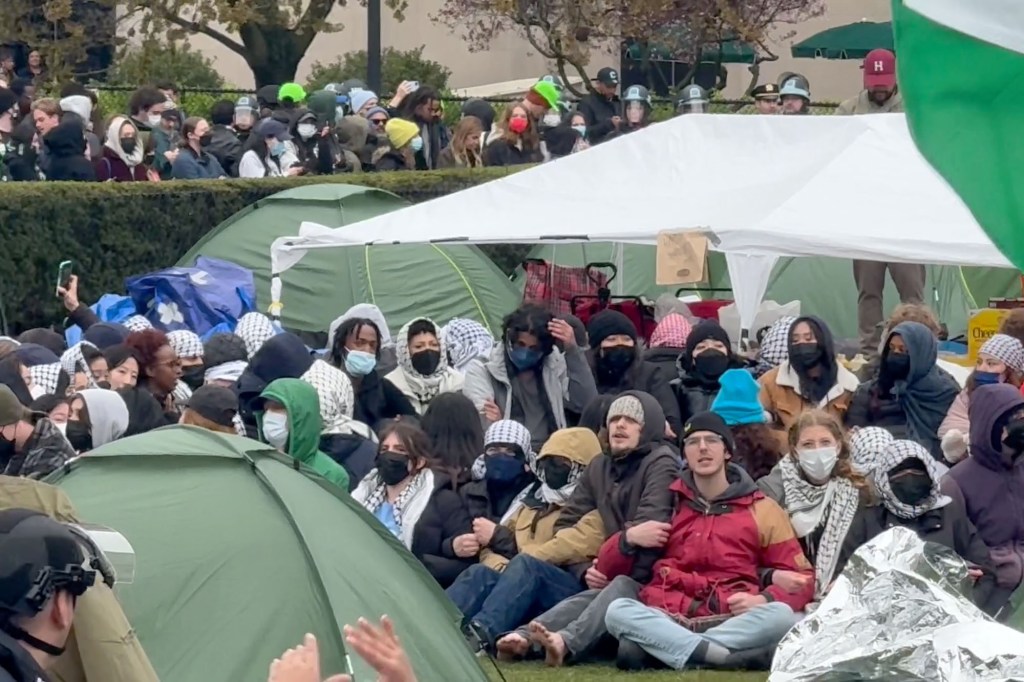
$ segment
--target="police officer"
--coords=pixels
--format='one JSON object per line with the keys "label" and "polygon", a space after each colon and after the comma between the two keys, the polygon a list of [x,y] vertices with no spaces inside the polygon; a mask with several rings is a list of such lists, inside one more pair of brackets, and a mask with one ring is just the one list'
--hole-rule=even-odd
{"label": "police officer", "polygon": [[677,114],[704,113],[708,112],[710,100],[707,91],[702,87],[696,84],[692,84],[685,87],[680,95],[677,107]]}
{"label": "police officer", "polygon": [[633,85],[628,88],[623,96],[625,119],[625,126],[622,132],[628,132],[646,127],[649,123],[652,107],[651,97],[647,88],[641,85]]}
{"label": "police officer", "polygon": [[86,555],[72,530],[41,513],[22,508],[0,511],[0,682],[35,682],[48,680],[47,672],[65,650],[74,619],[76,602],[96,581],[97,571],[86,565]]}
{"label": "police officer", "polygon": [[780,90],[780,94],[782,106],[782,114],[789,115],[808,115],[811,98],[809,84],[806,78],[798,74],[794,74],[784,82]]}
{"label": "police officer", "polygon": [[779,109],[779,87],[773,83],[765,83],[754,88],[752,95],[755,101],[755,105],[759,114],[767,114],[765,115],[777,114]]}

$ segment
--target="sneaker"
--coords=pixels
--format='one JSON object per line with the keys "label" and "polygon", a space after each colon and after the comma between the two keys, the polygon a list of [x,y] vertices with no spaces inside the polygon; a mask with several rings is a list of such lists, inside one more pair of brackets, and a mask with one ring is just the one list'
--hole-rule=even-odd
{"label": "sneaker", "polygon": [[710,667],[719,669],[761,671],[770,670],[776,646],[768,646],[753,649],[741,650],[730,653],[723,662]]}
{"label": "sneaker", "polygon": [[475,620],[471,620],[463,627],[463,632],[470,644],[471,648],[474,652],[491,652],[495,651],[495,638],[483,624]]}
{"label": "sneaker", "polygon": [[623,638],[618,641],[618,649],[616,659],[616,665],[618,669],[625,671],[638,671],[644,669],[648,655],[646,651],[638,644],[630,639]]}

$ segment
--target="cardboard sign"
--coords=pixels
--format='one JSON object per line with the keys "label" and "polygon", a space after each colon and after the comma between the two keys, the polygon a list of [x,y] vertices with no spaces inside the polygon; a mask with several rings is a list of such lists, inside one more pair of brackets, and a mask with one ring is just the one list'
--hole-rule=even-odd
{"label": "cardboard sign", "polygon": [[666,231],[658,233],[656,248],[656,282],[658,286],[696,283],[704,281],[707,251],[708,247],[707,238],[700,233],[679,231],[675,232]]}
{"label": "cardboard sign", "polygon": [[1008,309],[997,309],[987,308],[973,311],[968,323],[968,358],[972,367],[976,360],[981,346],[998,331],[1000,324],[1009,311]]}

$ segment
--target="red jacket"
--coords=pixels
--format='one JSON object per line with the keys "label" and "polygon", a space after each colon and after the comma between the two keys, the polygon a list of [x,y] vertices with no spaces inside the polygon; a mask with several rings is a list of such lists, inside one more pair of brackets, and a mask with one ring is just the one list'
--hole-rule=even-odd
{"label": "red jacket", "polygon": [[[795,611],[802,611],[814,596],[814,573],[801,548],[785,511],[759,491],[746,473],[739,466],[729,464],[730,489],[711,504],[702,499],[692,486],[692,475],[688,470],[670,486],[678,497],[669,539],[660,559],[654,564],[652,580],[639,592],[640,601],[674,616],[690,617],[729,614],[728,598],[734,594],[744,592],[787,604]],[[619,532],[602,544],[596,568],[610,578],[629,573],[634,559]],[[763,569],[789,570],[802,573],[812,578],[800,593],[792,594],[775,585],[761,590],[760,575]]]}

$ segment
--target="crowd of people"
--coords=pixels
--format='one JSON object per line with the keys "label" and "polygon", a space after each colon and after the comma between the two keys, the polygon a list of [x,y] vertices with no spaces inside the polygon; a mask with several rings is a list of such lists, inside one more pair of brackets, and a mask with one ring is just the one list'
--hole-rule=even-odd
{"label": "crowd of people", "polygon": [[[661,307],[657,327],[646,340],[628,316],[608,308],[583,321],[527,302],[507,315],[497,338],[472,319],[412,320],[396,331],[373,304],[356,305],[330,325],[328,347],[317,352],[258,312],[244,316],[233,333],[218,333],[203,342],[191,331],[162,332],[138,315],[121,323],[102,322],[81,302],[75,278],[62,293],[70,322],[83,329],[83,340],[69,347],[59,332],[41,328],[0,340],[0,469],[4,476],[39,478],[114,440],[179,423],[260,440],[349,495],[417,558],[463,614],[465,635],[475,648],[507,660],[543,658],[552,666],[613,658],[621,668],[766,668],[782,636],[825,597],[857,548],[889,527],[902,526],[955,551],[969,566],[975,603],[994,618],[1006,617],[1009,597],[1024,579],[1024,523],[1014,510],[1021,501],[1024,436],[1024,310],[1008,314],[1002,331],[986,341],[964,386],[944,369],[936,351],[941,326],[927,307],[904,303],[887,320],[874,358],[855,375],[838,355],[828,325],[814,316],[784,317],[760,332],[758,349],[743,355],[716,320],[697,320],[680,300]],[[60,628],[35,631],[23,626],[24,602],[12,597],[0,570],[0,641],[46,655],[63,645]],[[55,595],[32,603],[55,624],[67,619],[64,583],[58,582]]]}
{"label": "crowd of people", "polygon": [[[590,92],[574,102],[557,76],[544,76],[520,100],[496,107],[481,98],[463,102],[460,121],[450,129],[445,123],[442,95],[428,84],[404,80],[387,102],[356,78],[309,94],[297,83],[263,86],[253,95],[215,102],[209,112],[183,111],[178,85],[167,81],[136,89],[123,112],[100,112],[96,93],[77,83],[68,83],[52,95],[38,90],[47,72],[30,58],[28,71],[13,74],[10,56],[0,55],[0,155],[3,181],[49,180],[139,182],[178,179],[256,178],[380,171],[507,166],[551,161],[650,125],[654,101],[646,87],[632,84],[620,92],[619,72],[609,66],[598,70]],[[895,84],[895,61],[891,52],[876,49],[865,60],[865,91],[840,105],[835,113],[852,114],[902,111],[902,103]],[[752,91],[758,114],[809,114],[811,97],[809,81],[799,74],[786,73],[778,83],[761,84]],[[678,114],[708,113],[712,98],[700,85],[682,87],[677,103]]]}

